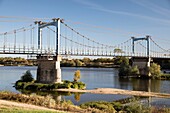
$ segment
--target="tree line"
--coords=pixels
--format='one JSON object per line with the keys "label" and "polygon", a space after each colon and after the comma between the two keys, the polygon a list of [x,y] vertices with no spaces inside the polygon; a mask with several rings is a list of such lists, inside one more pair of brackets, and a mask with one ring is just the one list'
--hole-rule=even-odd
{"label": "tree line", "polygon": [[72,60],[66,59],[62,59],[61,64],[62,67],[119,67],[120,64],[126,60],[124,59],[128,59],[124,57],[107,58],[101,58],[91,59],[86,57],[82,59],[70,59]]}
{"label": "tree line", "polygon": [[15,58],[11,57],[0,57],[0,65],[8,66],[12,66],[25,65],[31,65],[32,64],[33,66],[32,62],[24,58],[18,57]]}
{"label": "tree line", "polygon": [[[124,57],[105,58],[101,58],[91,59],[87,57],[82,58],[84,59],[71,59],[63,58],[60,64],[61,64],[62,67],[111,67],[116,66],[114,67],[118,66],[117,67],[123,62],[126,62],[124,61],[128,59]],[[36,67],[37,63],[36,60],[29,60],[24,58],[18,57],[15,58],[11,57],[0,57],[0,65],[9,66],[16,66],[21,65],[26,66],[31,65],[29,66],[35,65]]]}

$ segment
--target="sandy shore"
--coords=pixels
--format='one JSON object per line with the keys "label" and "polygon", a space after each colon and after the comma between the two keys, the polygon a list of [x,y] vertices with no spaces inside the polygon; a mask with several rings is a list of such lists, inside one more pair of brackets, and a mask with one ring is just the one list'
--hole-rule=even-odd
{"label": "sandy shore", "polygon": [[90,90],[86,90],[70,89],[57,89],[56,91],[71,92],[79,92],[86,93],[101,94],[116,94],[127,95],[140,96],[149,97],[147,96],[153,97],[166,98],[170,98],[170,94],[164,93],[156,93],[152,92],[138,91],[125,90],[112,88],[98,88],[96,89]]}

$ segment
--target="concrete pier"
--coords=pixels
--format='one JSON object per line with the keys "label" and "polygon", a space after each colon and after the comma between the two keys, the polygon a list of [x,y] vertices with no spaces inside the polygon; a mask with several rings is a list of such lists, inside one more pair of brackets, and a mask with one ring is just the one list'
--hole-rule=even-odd
{"label": "concrete pier", "polygon": [[61,70],[60,66],[61,56],[59,55],[56,56],[38,55],[37,58],[38,67],[37,72],[37,81],[40,83],[61,83]]}
{"label": "concrete pier", "polygon": [[131,59],[132,63],[132,67],[133,66],[137,65],[139,69],[141,75],[144,76],[150,76],[149,69],[148,69],[150,66],[151,58],[149,57],[132,57]]}

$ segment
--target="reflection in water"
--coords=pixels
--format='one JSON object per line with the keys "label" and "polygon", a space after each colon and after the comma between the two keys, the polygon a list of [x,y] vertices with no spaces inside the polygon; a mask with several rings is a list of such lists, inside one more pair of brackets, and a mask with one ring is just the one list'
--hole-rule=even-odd
{"label": "reflection in water", "polygon": [[159,80],[144,79],[129,78],[119,78],[119,82],[118,82],[120,86],[121,89],[129,89],[129,86],[132,86],[132,90],[139,91],[155,92],[160,92],[161,81]]}
{"label": "reflection in water", "polygon": [[146,79],[134,79],[132,80],[133,90],[145,91],[150,92],[160,92],[160,80],[156,80]]}
{"label": "reflection in water", "polygon": [[[128,89],[129,83],[131,87],[132,86],[133,89],[131,89],[135,91],[139,91],[154,92],[160,92],[161,81],[159,80],[144,79],[128,78],[119,78],[120,88],[124,89]],[[145,104],[150,107],[152,104],[152,97],[141,97],[141,100],[146,100]]]}
{"label": "reflection in water", "polygon": [[78,103],[80,100],[81,94],[77,92],[75,93],[74,94],[74,98]]}
{"label": "reflection in water", "polygon": [[73,93],[69,92],[55,91],[38,91],[24,90],[17,90],[23,94],[29,95],[34,94],[42,96],[48,96],[48,95],[52,96],[52,97],[54,100],[59,102],[65,100],[65,99],[61,97],[67,96],[71,96],[74,95],[74,101],[75,99],[78,103],[79,102],[82,94],[85,94],[83,93],[79,93],[77,92]]}

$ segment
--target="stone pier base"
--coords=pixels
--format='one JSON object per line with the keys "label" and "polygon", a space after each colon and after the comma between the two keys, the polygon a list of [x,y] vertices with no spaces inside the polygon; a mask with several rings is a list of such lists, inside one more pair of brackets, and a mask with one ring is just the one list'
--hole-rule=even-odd
{"label": "stone pier base", "polygon": [[37,70],[37,82],[42,83],[61,83],[61,70],[60,66],[61,56],[57,55],[59,56],[52,56],[38,55],[37,58],[38,69]]}
{"label": "stone pier base", "polygon": [[144,76],[150,76],[149,69],[148,69],[150,66],[151,58],[145,57],[147,58],[141,57],[133,57],[131,58],[132,62],[132,66],[133,66],[137,65],[139,69],[141,75]]}

